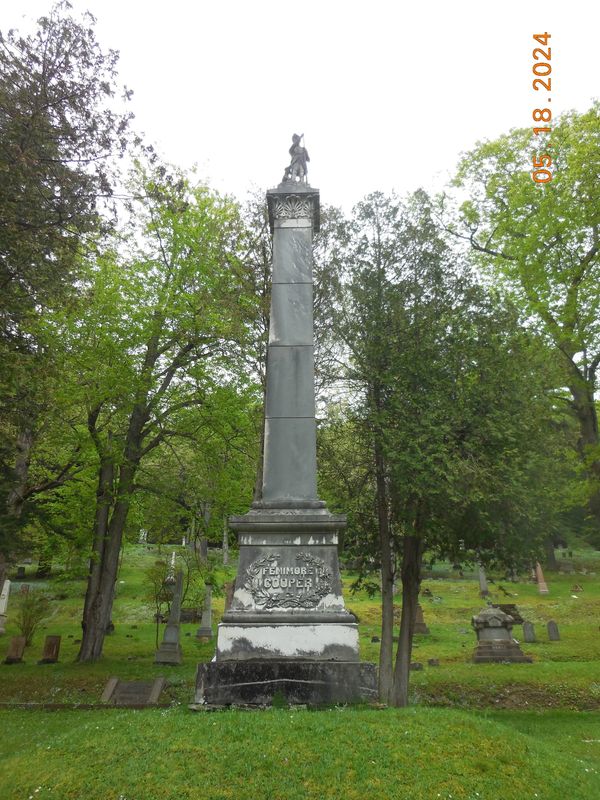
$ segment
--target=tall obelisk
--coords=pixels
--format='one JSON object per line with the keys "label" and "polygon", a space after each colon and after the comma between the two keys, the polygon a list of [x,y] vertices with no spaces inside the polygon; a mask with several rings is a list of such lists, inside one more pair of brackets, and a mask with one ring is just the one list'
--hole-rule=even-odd
{"label": "tall obelisk", "polygon": [[196,704],[267,703],[278,690],[291,702],[334,702],[373,697],[376,693],[375,666],[359,663],[357,619],[346,610],[342,595],[338,556],[339,531],[346,527],[345,515],[332,515],[317,496],[316,477],[312,245],[313,232],[319,230],[319,192],[306,181],[308,155],[298,135],[293,135],[290,164],[280,185],[266,193],[273,241],[273,273],[267,371],[262,497],[246,515],[230,518],[230,527],[238,533],[240,556],[233,600],[218,629],[215,661],[198,667]]}

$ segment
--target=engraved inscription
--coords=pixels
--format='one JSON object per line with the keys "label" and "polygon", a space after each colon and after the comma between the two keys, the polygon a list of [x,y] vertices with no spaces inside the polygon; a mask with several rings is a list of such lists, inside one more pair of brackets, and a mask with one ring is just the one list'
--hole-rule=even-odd
{"label": "engraved inscription", "polygon": [[332,591],[332,571],[322,559],[305,552],[301,552],[296,555],[294,564],[282,564],[280,554],[268,555],[254,561],[246,570],[244,588],[251,593],[257,606],[266,610],[274,608],[314,608],[320,600]]}

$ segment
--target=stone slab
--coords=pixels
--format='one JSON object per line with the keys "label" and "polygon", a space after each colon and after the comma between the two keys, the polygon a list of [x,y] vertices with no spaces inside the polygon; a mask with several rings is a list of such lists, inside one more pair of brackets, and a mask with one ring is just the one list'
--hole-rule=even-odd
{"label": "stone slab", "polygon": [[515,640],[507,641],[503,639],[497,640],[480,640],[473,654],[472,662],[477,663],[531,663],[532,659],[524,654],[518,644]]}
{"label": "stone slab", "polygon": [[536,639],[534,627],[533,623],[524,620],[523,625],[523,634],[524,642],[529,643],[534,643],[537,641]]}
{"label": "stone slab", "polygon": [[552,620],[547,623],[547,627],[548,637],[550,641],[559,641],[560,639],[559,631],[557,623]]}
{"label": "stone slab", "polygon": [[123,681],[116,677],[110,677],[101,698],[101,702],[122,707],[135,707],[156,705],[167,682],[165,676],[159,676],[153,681]]}
{"label": "stone slab", "polygon": [[6,664],[11,664],[22,663],[26,642],[26,637],[22,636],[18,636],[12,638],[9,644],[7,655],[4,662]]}
{"label": "stone slab", "polygon": [[285,347],[270,347],[268,358],[267,387],[265,414],[267,418],[306,417],[315,418],[314,375],[314,361],[313,346],[299,346]]}
{"label": "stone slab", "polygon": [[60,649],[61,639],[61,635],[48,635],[45,639],[42,655],[42,657],[38,662],[38,664],[48,664],[57,663]]}
{"label": "stone slab", "polygon": [[273,283],[312,283],[312,232],[309,226],[301,228],[278,226],[278,233],[273,240]]}
{"label": "stone slab", "polygon": [[312,284],[280,284],[272,284],[271,311],[269,337],[269,348],[274,345],[282,346],[289,345],[313,345],[314,341],[313,328],[313,289]]}
{"label": "stone slab", "polygon": [[288,660],[268,662],[211,662],[198,665],[194,708],[199,709],[212,706],[270,706],[275,696],[290,704],[318,705],[369,701],[377,699],[377,669],[374,664],[354,662],[296,662]]}
{"label": "stone slab", "polygon": [[266,418],[265,423],[265,459],[263,482],[263,497],[265,501],[276,501],[282,504],[317,499],[316,474],[316,423],[314,418]]}

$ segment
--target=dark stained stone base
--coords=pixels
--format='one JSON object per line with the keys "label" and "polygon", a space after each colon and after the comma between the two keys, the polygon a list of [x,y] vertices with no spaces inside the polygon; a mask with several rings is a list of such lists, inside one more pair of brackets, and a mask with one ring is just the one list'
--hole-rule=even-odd
{"label": "dark stained stone base", "polygon": [[202,663],[198,665],[195,700],[192,709],[233,705],[240,706],[270,706],[275,695],[289,704],[319,705],[377,700],[377,669],[375,664],[351,662],[303,662],[291,661],[229,661]]}
{"label": "dark stained stone base", "polygon": [[531,663],[532,659],[524,654],[516,641],[504,640],[481,640],[475,649],[472,660],[475,663],[496,663],[500,662],[521,663]]}

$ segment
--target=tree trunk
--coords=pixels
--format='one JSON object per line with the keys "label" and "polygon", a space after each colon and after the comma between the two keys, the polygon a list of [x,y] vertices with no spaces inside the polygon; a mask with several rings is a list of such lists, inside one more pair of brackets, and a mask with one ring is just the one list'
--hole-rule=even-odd
{"label": "tree trunk", "polygon": [[598,420],[594,396],[594,386],[595,380],[585,381],[580,375],[577,367],[569,359],[569,366],[572,374],[569,389],[573,398],[572,406],[579,424],[580,436],[578,443],[580,455],[595,484],[595,488],[588,500],[588,509],[600,530],[600,460],[596,457],[590,458],[590,451],[597,454],[600,441],[598,426]]}
{"label": "tree trunk", "polygon": [[392,705],[399,707],[408,706],[408,696],[414,625],[421,579],[421,566],[423,547],[423,541],[420,536],[408,535],[403,537],[403,552],[401,576],[402,580],[402,610],[397,653],[394,674],[394,685],[392,695]]}
{"label": "tree trunk", "polygon": [[7,503],[7,507],[9,515],[19,518],[21,514],[27,486],[29,471],[31,449],[33,445],[33,431],[30,429],[22,429],[17,438],[16,449],[15,466],[14,470],[15,476],[15,483],[8,496]]}
{"label": "tree trunk", "polygon": [[378,524],[380,543],[381,569],[382,611],[382,627],[379,662],[379,698],[381,703],[390,703],[393,683],[393,628],[394,576],[386,483],[383,450],[380,442],[375,442],[375,455]]}

